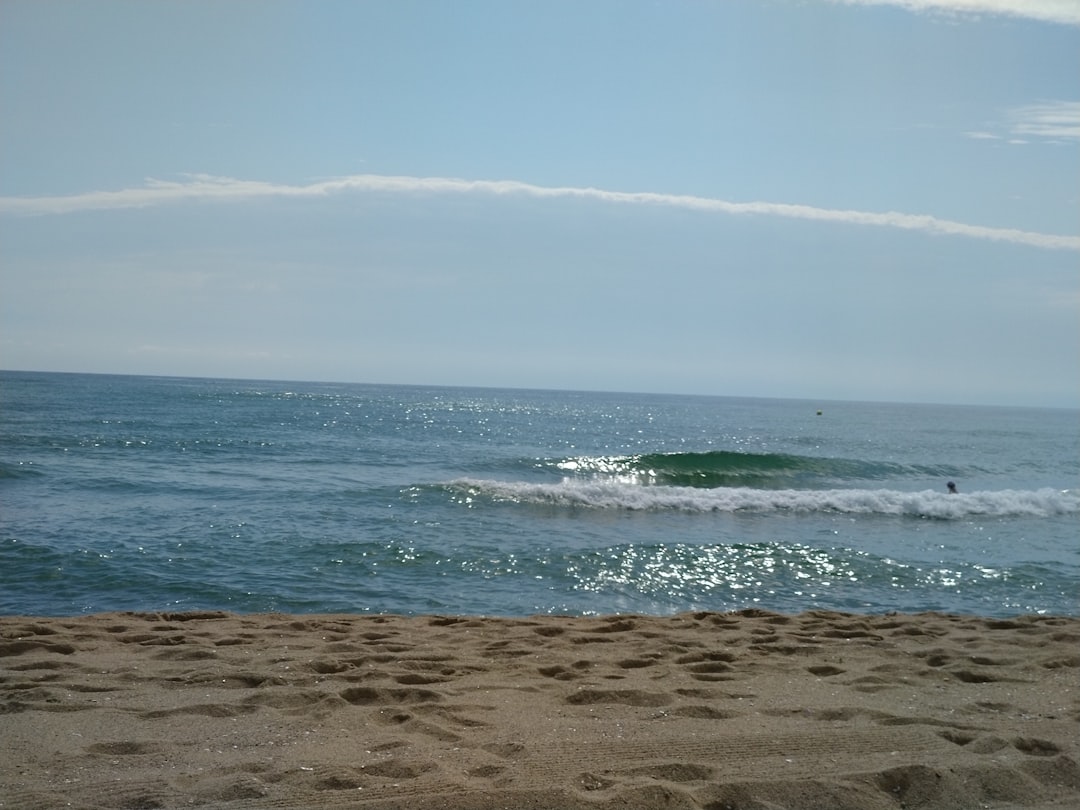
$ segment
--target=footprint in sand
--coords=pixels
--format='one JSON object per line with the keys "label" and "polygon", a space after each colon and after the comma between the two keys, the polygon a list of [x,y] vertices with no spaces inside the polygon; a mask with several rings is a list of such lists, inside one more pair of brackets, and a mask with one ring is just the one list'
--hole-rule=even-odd
{"label": "footprint in sand", "polygon": [[1020,737],[1012,740],[1012,745],[1018,750],[1031,756],[1048,757],[1054,756],[1061,753],[1061,747],[1052,742],[1036,738],[1024,737]]}
{"label": "footprint in sand", "polygon": [[819,677],[829,677],[845,673],[847,670],[831,665],[817,665],[815,666],[807,667],[807,671]]}

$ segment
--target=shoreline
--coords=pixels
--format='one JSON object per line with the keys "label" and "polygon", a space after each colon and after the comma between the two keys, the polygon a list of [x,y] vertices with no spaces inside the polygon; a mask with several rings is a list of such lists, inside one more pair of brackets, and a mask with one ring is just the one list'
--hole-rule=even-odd
{"label": "shoreline", "polygon": [[793,615],[754,610],[648,615],[491,617],[436,615],[124,612],[55,617],[0,615],[0,808],[97,807],[530,808],[859,808],[1063,808],[1080,802],[1080,616],[1024,616],[997,618],[939,613],[854,614],[815,610]]}

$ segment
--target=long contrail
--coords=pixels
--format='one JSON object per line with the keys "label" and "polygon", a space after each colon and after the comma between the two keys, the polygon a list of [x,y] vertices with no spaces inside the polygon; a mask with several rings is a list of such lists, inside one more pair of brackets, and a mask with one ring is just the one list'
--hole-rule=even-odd
{"label": "long contrail", "polygon": [[867,225],[1018,244],[1046,249],[1080,250],[1080,237],[976,225],[938,218],[931,215],[824,208],[799,204],[768,202],[734,202],[717,198],[649,192],[614,191],[588,187],[544,186],[513,180],[471,180],[455,178],[375,175],[361,174],[301,185],[280,184],[193,174],[183,181],[149,180],[141,187],[110,191],[97,191],[64,196],[0,198],[0,214],[55,215],[85,211],[147,207],[182,201],[215,200],[240,200],[269,197],[323,197],[339,193],[456,194],[478,194],[492,196],[523,196],[546,199],[575,198],[614,204],[664,206],[719,214],[770,216],[844,224]]}

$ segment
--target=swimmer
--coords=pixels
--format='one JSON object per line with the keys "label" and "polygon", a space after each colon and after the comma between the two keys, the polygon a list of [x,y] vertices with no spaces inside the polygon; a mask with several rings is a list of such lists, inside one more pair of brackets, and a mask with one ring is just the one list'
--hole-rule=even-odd
{"label": "swimmer", "polygon": [[947,484],[947,489],[949,494],[958,494],[958,491],[954,482],[950,481]]}

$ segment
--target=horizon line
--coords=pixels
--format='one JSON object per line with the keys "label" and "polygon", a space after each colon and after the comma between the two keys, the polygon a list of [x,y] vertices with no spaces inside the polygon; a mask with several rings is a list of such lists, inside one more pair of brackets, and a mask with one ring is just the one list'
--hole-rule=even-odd
{"label": "horizon line", "polygon": [[22,367],[0,368],[0,374],[128,377],[173,380],[189,380],[225,382],[372,387],[387,387],[535,392],[729,399],[770,400],[815,403],[820,405],[841,404],[871,404],[925,407],[974,408],[1080,411],[1080,403],[1064,405],[1032,404],[1003,404],[999,402],[924,399],[902,400],[887,398],[840,398],[834,395],[818,396],[800,395],[706,393],[699,391],[679,390],[564,387],[539,385],[478,383],[457,384],[441,382],[401,382],[346,379],[248,376],[207,373],[197,374],[170,372],[126,371],[80,371]]}

